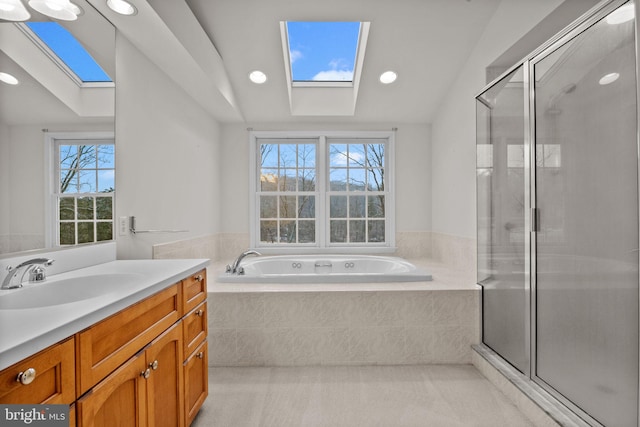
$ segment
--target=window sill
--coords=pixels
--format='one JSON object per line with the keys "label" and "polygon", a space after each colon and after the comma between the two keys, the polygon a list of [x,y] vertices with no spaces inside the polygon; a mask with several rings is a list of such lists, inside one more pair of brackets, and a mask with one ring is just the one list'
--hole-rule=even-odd
{"label": "window sill", "polygon": [[397,252],[397,247],[369,247],[364,246],[360,247],[332,247],[328,248],[308,247],[255,247],[254,249],[265,255],[309,254],[391,254]]}

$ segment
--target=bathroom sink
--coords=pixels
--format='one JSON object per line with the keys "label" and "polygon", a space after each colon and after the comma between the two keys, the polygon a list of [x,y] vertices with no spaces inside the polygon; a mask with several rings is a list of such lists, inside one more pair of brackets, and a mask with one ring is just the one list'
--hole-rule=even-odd
{"label": "bathroom sink", "polygon": [[139,274],[127,273],[120,274],[108,274],[92,275],[59,279],[51,279],[36,285],[25,285],[25,287],[5,292],[0,290],[0,309],[5,310],[35,308],[53,306],[77,302],[105,296],[125,289],[144,276]]}

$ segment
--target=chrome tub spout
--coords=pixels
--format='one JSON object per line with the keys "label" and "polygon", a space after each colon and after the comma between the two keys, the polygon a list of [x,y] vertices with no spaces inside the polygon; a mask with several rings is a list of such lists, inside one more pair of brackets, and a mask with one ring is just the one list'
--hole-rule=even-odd
{"label": "chrome tub spout", "polygon": [[232,264],[226,266],[226,272],[232,274],[242,274],[243,270],[239,267],[242,260],[246,257],[251,255],[256,256],[260,256],[261,254],[260,252],[253,250],[248,250],[243,252],[240,256],[236,258]]}

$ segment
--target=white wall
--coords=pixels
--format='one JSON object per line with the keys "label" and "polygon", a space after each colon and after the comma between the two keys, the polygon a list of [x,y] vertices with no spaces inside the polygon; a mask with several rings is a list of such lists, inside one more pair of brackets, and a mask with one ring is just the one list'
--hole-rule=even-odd
{"label": "white wall", "polygon": [[219,133],[218,123],[119,33],[117,39],[116,124],[116,216],[137,216],[137,229],[187,229],[186,233],[144,234],[117,236],[117,255],[119,259],[140,258],[152,258],[152,245],[219,232],[219,205],[221,201],[219,165],[218,157]]}
{"label": "white wall", "polygon": [[[5,201],[7,196],[8,198],[10,185],[9,181],[10,177],[9,169],[10,165],[9,156],[9,145],[4,143],[0,143],[0,195]],[[0,204],[0,237],[9,234],[9,204],[5,202]],[[7,141],[9,136],[8,126],[0,122],[0,141]]]}
{"label": "white wall", "polygon": [[[431,161],[430,126],[422,124],[399,124],[396,136],[396,231],[429,231],[431,227],[431,175],[429,169]],[[222,145],[220,166],[222,179],[221,231],[229,233],[249,233],[249,133],[245,124],[224,124],[222,128]],[[313,123],[297,124],[262,124],[253,126],[256,130],[389,130],[396,125],[386,124],[335,124],[327,123],[317,124]]]}
{"label": "white wall", "polygon": [[436,232],[475,239],[476,232],[475,221],[475,97],[485,85],[485,68],[561,3],[561,0],[503,0],[458,76],[445,99],[433,123],[432,134],[432,185],[432,230]]}

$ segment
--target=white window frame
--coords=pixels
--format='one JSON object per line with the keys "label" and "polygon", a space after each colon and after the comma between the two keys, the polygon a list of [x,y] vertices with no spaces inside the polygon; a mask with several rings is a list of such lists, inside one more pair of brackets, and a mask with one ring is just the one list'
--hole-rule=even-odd
{"label": "white window frame", "polygon": [[[393,131],[249,131],[249,172],[250,241],[251,247],[266,253],[390,253],[395,252],[395,135]],[[259,201],[260,193],[258,183],[260,165],[258,164],[260,139],[317,139],[316,160],[316,187],[315,191],[316,221],[316,242],[311,244],[260,244],[260,222]],[[329,176],[329,150],[327,139],[386,139],[385,158],[385,242],[377,243],[330,243],[329,232],[328,210],[330,193],[328,188]]]}
{"label": "white window frame", "polygon": [[[45,170],[49,172],[45,174],[45,191],[48,201],[45,205],[45,241],[46,247],[67,247],[68,245],[61,246],[59,243],[59,215],[58,206],[60,171],[57,147],[58,141],[90,141],[94,144],[99,145],[102,143],[115,145],[115,137],[114,132],[104,131],[90,131],[88,132],[45,132],[44,144],[45,162]],[[112,218],[113,240],[94,242],[92,243],[115,242],[116,235],[115,212],[115,191],[111,194],[112,200],[113,218]],[[101,194],[103,193],[86,193],[88,195]],[[114,168],[116,167],[114,158]]]}

